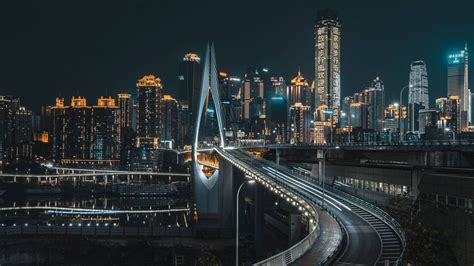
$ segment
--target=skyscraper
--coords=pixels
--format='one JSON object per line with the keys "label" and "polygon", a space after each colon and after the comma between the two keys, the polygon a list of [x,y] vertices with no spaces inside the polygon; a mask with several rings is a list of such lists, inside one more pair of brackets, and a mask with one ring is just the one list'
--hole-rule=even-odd
{"label": "skyscraper", "polygon": [[303,77],[299,71],[298,72],[297,76],[292,79],[291,81],[291,85],[289,86],[287,91],[288,95],[287,97],[289,106],[291,106],[297,103],[302,103],[302,105],[311,107],[312,99],[312,93],[308,83],[304,77]]}
{"label": "skyscraper", "polygon": [[173,98],[169,95],[164,95],[161,101],[161,142],[165,141],[168,142],[168,148],[174,148],[176,144],[175,144],[178,138],[178,102]]}
{"label": "skyscraper", "polygon": [[341,28],[341,24],[336,11],[328,9],[318,11],[317,20],[315,27],[315,72],[316,108],[320,105],[327,105],[333,116],[335,121],[337,122],[339,113],[341,96],[341,86],[340,81],[341,77],[340,64],[340,50]]}
{"label": "skyscraper", "polygon": [[426,65],[424,61],[416,61],[411,63],[409,81],[408,106],[408,130],[412,132],[419,132],[419,110],[425,109],[429,109],[429,102],[428,79]]}
{"label": "skyscraper", "polygon": [[133,167],[135,170],[148,171],[155,171],[159,169],[158,154],[158,150],[160,142],[160,106],[163,87],[160,78],[158,78],[153,75],[148,75],[138,80],[136,86],[138,91],[136,104],[137,104],[137,134],[135,146],[136,150],[135,159],[133,163]]}
{"label": "skyscraper", "polygon": [[290,107],[290,143],[304,143],[308,144],[312,141],[310,137],[311,113],[310,106],[306,106],[299,102],[298,102]]}
{"label": "skyscraper", "polygon": [[190,123],[189,125],[192,130],[186,131],[182,131],[189,134],[182,136],[182,142],[187,144],[191,144],[192,135],[190,135],[195,125],[195,116],[198,110],[196,109],[198,105],[198,95],[199,95],[202,77],[202,67],[200,63],[200,58],[197,54],[193,53],[187,53],[184,57],[182,61],[179,65],[179,73],[178,77],[179,81],[179,86],[177,96],[178,103],[183,107],[181,112],[187,111],[188,113]]}
{"label": "skyscraper", "polygon": [[133,103],[131,98],[131,94],[125,93],[119,93],[118,96],[118,103],[119,113],[118,111],[119,119],[119,124],[120,128],[132,128],[132,115]]}
{"label": "skyscraper", "polygon": [[[472,122],[470,112],[470,93],[468,85],[468,54],[467,43],[465,49],[455,52],[449,55],[448,58],[447,84],[448,90],[448,96],[459,96],[460,103],[461,107],[461,111],[460,116],[464,118],[460,120]],[[462,132],[467,130],[467,124],[461,124],[459,128]]]}
{"label": "skyscraper", "polygon": [[271,77],[271,82],[273,89],[273,96],[277,95],[282,96],[284,96],[286,93],[286,83],[284,78],[282,77]]}
{"label": "skyscraper", "polygon": [[367,104],[367,110],[368,114],[367,121],[367,127],[376,131],[380,132],[383,130],[384,112],[385,105],[384,102],[384,88],[383,81],[377,76],[373,81],[371,87],[367,89],[362,92],[363,98],[362,102]]}
{"label": "skyscraper", "polygon": [[79,161],[85,160],[90,158],[90,139],[91,135],[90,122],[91,108],[87,104],[86,98],[79,96],[77,97],[72,97],[70,107],[66,111],[66,119],[64,124],[65,132],[64,155],[62,159],[62,163],[67,164],[73,164]]}
{"label": "skyscraper", "polygon": [[110,97],[106,98],[100,97],[96,103],[98,104],[92,107],[91,116],[91,149],[90,147],[91,153],[90,159],[98,161],[95,163],[110,165],[117,165],[119,161],[120,140],[119,133],[120,124],[118,121],[120,108],[116,104],[114,98]]}
{"label": "skyscraper", "polygon": [[429,98],[428,81],[428,77],[426,65],[424,61],[415,61],[411,63],[410,71],[409,84],[409,88],[408,103],[421,103],[425,110],[429,108]]}
{"label": "skyscraper", "polygon": [[261,124],[265,122],[265,112],[265,105],[264,94],[265,90],[264,81],[260,74],[264,70],[254,67],[248,67],[246,73],[242,83],[242,98],[243,106],[242,117],[247,134],[248,133],[250,138],[256,138],[261,129],[266,127]]}

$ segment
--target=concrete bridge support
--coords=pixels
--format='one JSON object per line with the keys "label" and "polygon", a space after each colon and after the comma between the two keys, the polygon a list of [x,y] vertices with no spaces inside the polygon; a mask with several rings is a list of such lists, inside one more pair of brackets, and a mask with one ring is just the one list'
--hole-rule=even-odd
{"label": "concrete bridge support", "polygon": [[254,242],[255,247],[256,257],[260,257],[264,255],[264,229],[265,225],[264,218],[264,199],[265,201],[264,195],[265,191],[263,186],[258,186],[260,185],[255,184],[255,190],[254,188],[255,194],[254,198],[255,206],[254,224],[255,226],[254,230],[255,238],[255,244]]}

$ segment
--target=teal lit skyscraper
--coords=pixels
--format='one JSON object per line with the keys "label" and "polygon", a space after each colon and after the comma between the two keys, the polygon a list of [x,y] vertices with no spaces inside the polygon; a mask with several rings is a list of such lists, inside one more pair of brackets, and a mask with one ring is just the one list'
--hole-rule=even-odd
{"label": "teal lit skyscraper", "polygon": [[453,53],[448,56],[447,86],[448,96],[459,96],[460,100],[461,108],[461,131],[467,130],[467,126],[468,122],[472,122],[471,118],[470,109],[470,91],[468,85],[468,54],[467,43],[464,49]]}

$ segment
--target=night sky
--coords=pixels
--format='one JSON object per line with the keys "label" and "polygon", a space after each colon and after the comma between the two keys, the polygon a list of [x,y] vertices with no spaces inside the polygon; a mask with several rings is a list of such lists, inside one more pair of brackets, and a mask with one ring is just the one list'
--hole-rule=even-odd
{"label": "night sky", "polygon": [[237,76],[242,76],[247,65],[256,65],[269,68],[272,75],[282,75],[288,80],[294,76],[300,65],[303,75],[312,82],[314,76],[314,43],[313,28],[317,10],[328,7],[339,11],[342,22],[342,95],[347,96],[366,87],[377,74],[385,81],[386,101],[397,99],[400,88],[408,83],[410,61],[424,59],[428,67],[431,105],[435,98],[446,95],[446,55],[454,49],[463,48],[466,40],[471,48],[471,76],[474,57],[474,0],[430,1],[371,1],[367,0],[327,1],[166,1],[3,1],[0,5],[0,94],[9,94],[21,97],[23,104],[37,111],[40,105],[54,102],[55,97],[61,95],[69,101],[70,96],[79,94],[88,97],[89,104],[95,104],[98,96],[115,94],[122,91],[134,92],[136,80],[146,74],[156,74],[162,79],[166,92],[173,94],[178,84],[177,76],[178,64],[186,52],[195,51],[202,55],[208,40],[215,41],[218,68]]}

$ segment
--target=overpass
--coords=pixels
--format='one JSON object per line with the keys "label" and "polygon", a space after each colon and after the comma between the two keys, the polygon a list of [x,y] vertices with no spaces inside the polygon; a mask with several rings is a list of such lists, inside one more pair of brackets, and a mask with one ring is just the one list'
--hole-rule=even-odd
{"label": "overpass", "polygon": [[[337,191],[330,191],[322,188],[303,176],[275,163],[260,158],[254,157],[240,149],[232,147],[226,147],[222,149],[216,148],[216,150],[221,157],[269,189],[292,201],[301,202],[305,201],[314,206],[318,205],[335,216],[342,226],[347,236],[346,246],[335,262],[342,265],[347,264],[382,265],[387,262],[392,265],[401,263],[406,241],[404,234],[397,222],[387,214],[377,207],[350,195]],[[262,265],[276,265],[274,261],[263,261]],[[278,260],[278,256],[283,257],[287,255],[283,252],[273,259]]]}

